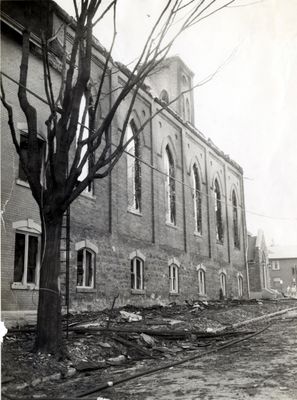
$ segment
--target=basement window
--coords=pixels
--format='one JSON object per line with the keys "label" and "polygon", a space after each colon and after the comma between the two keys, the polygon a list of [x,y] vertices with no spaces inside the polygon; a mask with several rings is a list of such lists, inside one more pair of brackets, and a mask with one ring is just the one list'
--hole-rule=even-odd
{"label": "basement window", "polygon": [[176,264],[172,264],[170,265],[169,266],[169,290],[171,294],[178,294],[179,290],[179,272],[178,267]]}
{"label": "basement window", "polygon": [[201,295],[205,295],[206,293],[205,275],[205,270],[203,268],[199,268],[198,271],[198,294]]}
{"label": "basement window", "polygon": [[77,287],[88,288],[94,288],[94,284],[95,282],[94,278],[95,268],[95,256],[94,252],[86,248],[82,248],[77,253]]}
{"label": "basement window", "polygon": [[40,236],[25,232],[16,232],[15,237],[14,271],[14,275],[13,282],[14,280],[13,288],[17,288],[21,286],[24,288],[34,287],[38,284],[40,260]]}
{"label": "basement window", "polygon": [[220,281],[220,288],[222,292],[222,294],[225,298],[227,292],[226,289],[226,274],[224,273],[220,273],[219,277]]}
{"label": "basement window", "polygon": [[238,275],[237,282],[238,280],[237,284],[238,282],[238,295],[240,299],[243,295],[243,277],[240,275]]}
{"label": "basement window", "polygon": [[130,261],[131,265],[131,289],[134,290],[139,291],[143,291],[144,289],[144,264],[143,260],[138,257],[135,257]]}

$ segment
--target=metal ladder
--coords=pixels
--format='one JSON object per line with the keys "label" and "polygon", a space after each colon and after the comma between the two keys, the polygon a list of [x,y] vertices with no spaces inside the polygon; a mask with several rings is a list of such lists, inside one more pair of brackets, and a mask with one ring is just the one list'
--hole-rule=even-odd
{"label": "metal ladder", "polygon": [[60,263],[61,269],[60,267],[61,290],[61,301],[62,307],[66,307],[66,337],[68,338],[69,313],[69,282],[70,274],[69,276],[70,264],[70,207],[68,207],[63,216],[61,231],[60,250]]}

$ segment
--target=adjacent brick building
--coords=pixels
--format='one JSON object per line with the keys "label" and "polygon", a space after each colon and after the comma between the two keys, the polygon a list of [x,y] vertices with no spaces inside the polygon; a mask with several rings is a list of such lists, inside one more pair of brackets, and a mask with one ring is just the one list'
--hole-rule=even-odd
{"label": "adjacent brick building", "polygon": [[[161,112],[146,125],[138,140],[132,141],[128,151],[130,155],[124,154],[109,177],[97,181],[70,206],[70,309],[98,309],[111,305],[114,295],[119,294],[117,304],[144,304],[182,302],[186,299],[229,297],[237,298],[248,295],[246,260],[246,228],[242,168],[194,127],[194,113],[193,92],[189,91]],[[40,260],[40,223],[38,211],[18,164],[18,159],[11,140],[4,109],[1,118],[2,141],[2,307],[5,316],[35,311],[38,299],[38,271]],[[165,104],[193,85],[193,74],[177,55],[166,60],[161,67],[148,81],[137,97],[127,134],[138,127]],[[26,129],[25,119],[19,107],[16,94],[21,52],[21,34],[24,23],[24,11],[18,2],[4,2],[1,13],[2,41],[2,70],[7,99],[14,106],[14,115],[20,142]],[[36,27],[32,42],[28,87],[41,98],[45,98],[38,34],[43,16],[40,10],[36,9]],[[128,71],[118,64],[110,62],[110,78],[106,83],[107,99],[101,104],[100,119],[117,94],[112,89],[127,78]],[[45,120],[48,115],[47,105],[30,94],[30,101],[38,108],[40,141],[46,142]],[[104,50],[94,39],[92,66],[92,80],[98,80],[104,59]],[[55,91],[59,86],[59,40],[52,42],[52,72]],[[125,101],[113,122],[111,129],[112,142],[117,143],[120,128],[129,101]],[[54,33],[67,15],[58,7],[53,5],[50,21]],[[61,286],[65,280],[65,273],[61,274]]]}
{"label": "adjacent brick building", "polygon": [[290,296],[297,297],[297,246],[271,246],[269,249],[269,258],[271,269],[271,286],[275,289],[286,295]]}

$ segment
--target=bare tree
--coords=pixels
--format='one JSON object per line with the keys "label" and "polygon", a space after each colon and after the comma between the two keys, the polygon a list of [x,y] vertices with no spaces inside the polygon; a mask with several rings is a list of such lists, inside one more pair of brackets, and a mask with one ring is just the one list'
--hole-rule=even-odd
{"label": "bare tree", "polygon": [[[103,89],[111,69],[118,68],[113,62],[111,56],[117,34],[116,20],[117,12],[117,0],[111,0],[107,6],[103,7],[101,0],[82,0],[80,4],[74,0],[75,14],[75,22],[68,21],[74,33],[70,52],[66,42],[67,25],[64,29],[64,49],[61,59],[61,88],[55,96],[50,58],[52,37],[50,38],[46,29],[41,35],[42,63],[44,74],[44,84],[49,110],[49,115],[45,122],[47,129],[47,150],[41,154],[37,131],[38,110],[28,101],[28,64],[30,53],[31,22],[29,17],[27,26],[22,35],[22,55],[20,69],[18,99],[21,108],[26,118],[28,129],[28,151],[30,155],[27,160],[22,154],[18,140],[14,123],[13,110],[6,97],[4,88],[1,82],[1,100],[8,113],[8,121],[12,139],[23,169],[26,175],[34,198],[38,205],[42,223],[42,261],[41,265],[36,344],[37,350],[58,355],[62,353],[61,308],[58,281],[60,270],[60,239],[63,214],[68,207],[87,187],[95,179],[105,178],[110,173],[129,144],[125,139],[126,129],[139,91],[148,76],[155,71],[166,57],[176,39],[187,29],[231,4],[236,0],[168,0],[162,3],[163,7],[145,41],[141,52],[131,71],[125,70],[126,78],[121,87],[117,88],[113,103],[102,120],[98,123],[98,110],[104,96]],[[105,60],[95,98],[91,92],[91,61],[94,41],[92,28],[104,19],[107,13],[113,13],[113,35],[110,49],[104,53]],[[109,130],[115,115],[124,99],[128,99],[129,104],[116,146],[112,145]],[[83,96],[87,99],[81,121],[79,117]],[[89,135],[84,135],[84,126],[87,115],[89,119]],[[148,120],[131,136],[130,141],[141,132]],[[81,179],[83,168],[88,163],[88,171],[85,177]]]}

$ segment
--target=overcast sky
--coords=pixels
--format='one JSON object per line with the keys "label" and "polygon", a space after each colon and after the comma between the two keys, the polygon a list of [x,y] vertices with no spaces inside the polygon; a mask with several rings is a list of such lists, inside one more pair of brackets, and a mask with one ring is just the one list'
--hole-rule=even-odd
{"label": "overcast sky", "polygon": [[[297,244],[297,58],[297,0],[237,0],[236,4],[241,6],[229,8],[205,20],[183,35],[176,43],[170,54],[178,54],[195,74],[196,83],[205,78],[223,64],[218,74],[209,82],[195,91],[195,125],[221,149],[244,168],[247,225],[250,232],[256,235],[258,228],[263,229],[267,244]],[[164,0],[118,0],[118,41],[113,58],[126,64],[134,59],[138,54],[148,29]],[[108,47],[110,36],[110,24],[106,21],[105,26],[96,28],[95,35],[104,46]],[[73,0],[59,0],[58,2],[66,11],[70,12]],[[254,3],[248,6],[241,5]]]}

